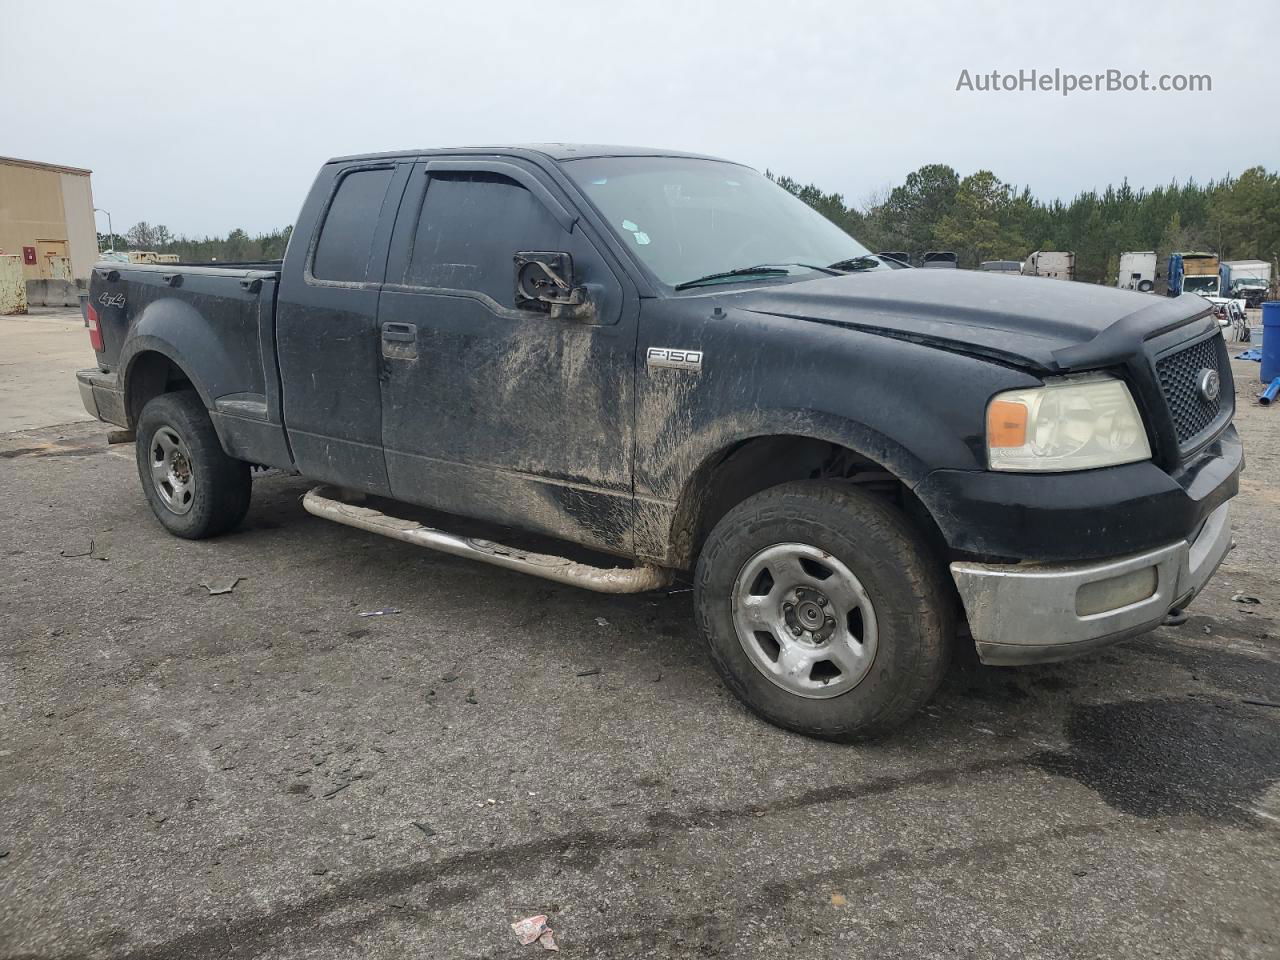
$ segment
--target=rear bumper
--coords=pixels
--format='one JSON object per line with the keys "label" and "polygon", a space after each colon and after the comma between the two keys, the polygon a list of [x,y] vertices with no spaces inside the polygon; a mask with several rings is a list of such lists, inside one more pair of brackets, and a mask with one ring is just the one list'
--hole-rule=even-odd
{"label": "rear bumper", "polygon": [[961,596],[980,658],[987,664],[1012,665],[1062,660],[1157,627],[1171,609],[1189,603],[1203,588],[1232,546],[1229,502],[1214,508],[1192,540],[1180,540],[1156,549],[1109,560],[1076,564],[1018,564],[1006,565],[959,562],[951,564],[951,572]]}
{"label": "rear bumper", "polygon": [[104,373],[95,368],[77,371],[76,377],[83,405],[89,414],[97,419],[123,427],[128,427],[123,394],[118,388],[115,375]]}

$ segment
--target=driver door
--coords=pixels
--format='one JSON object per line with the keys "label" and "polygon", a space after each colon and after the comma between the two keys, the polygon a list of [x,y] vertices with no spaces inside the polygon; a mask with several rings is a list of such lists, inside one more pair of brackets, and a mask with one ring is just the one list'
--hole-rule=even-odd
{"label": "driver door", "polygon": [[[379,309],[384,449],[390,487],[394,497],[449,512],[506,523],[623,554],[631,551],[634,379],[638,299],[545,173],[519,160],[449,157],[415,164],[396,225]],[[520,251],[559,251],[572,255],[576,283],[589,284],[597,307],[590,319],[560,319],[516,303],[515,256]]]}

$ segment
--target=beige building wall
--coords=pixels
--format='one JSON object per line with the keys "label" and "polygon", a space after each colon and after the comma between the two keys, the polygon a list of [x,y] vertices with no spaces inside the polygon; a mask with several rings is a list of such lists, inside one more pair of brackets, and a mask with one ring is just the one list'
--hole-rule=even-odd
{"label": "beige building wall", "polygon": [[85,175],[65,173],[60,174],[62,199],[66,225],[66,231],[72,265],[72,278],[78,279],[88,278],[92,269],[98,258],[98,244],[94,216],[90,177]]}
{"label": "beige building wall", "polygon": [[69,257],[71,279],[86,279],[97,257],[97,242],[90,182],[90,171],[81,169],[0,157],[0,254],[22,256],[24,246],[36,247],[37,263],[23,265],[24,276],[27,280],[56,278],[64,275],[68,265],[58,258]]}

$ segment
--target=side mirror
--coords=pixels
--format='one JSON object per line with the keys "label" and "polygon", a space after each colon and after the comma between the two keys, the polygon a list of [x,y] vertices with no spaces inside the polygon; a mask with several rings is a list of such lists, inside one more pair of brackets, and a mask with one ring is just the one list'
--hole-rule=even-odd
{"label": "side mirror", "polygon": [[524,251],[515,254],[515,303],[517,308],[538,310],[547,313],[554,319],[588,321],[594,318],[595,310],[587,285],[575,285],[572,256],[565,252]]}

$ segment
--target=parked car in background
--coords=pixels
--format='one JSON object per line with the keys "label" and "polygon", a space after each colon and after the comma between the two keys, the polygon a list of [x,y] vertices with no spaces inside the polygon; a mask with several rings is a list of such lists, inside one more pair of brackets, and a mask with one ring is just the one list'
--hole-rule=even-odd
{"label": "parked car in background", "polygon": [[997,260],[982,262],[979,269],[985,272],[1008,275],[1020,275],[1022,265],[1020,261],[1012,260]]}
{"label": "parked car in background", "polygon": [[1156,278],[1157,252],[1152,251],[1128,251],[1120,254],[1117,281],[1117,287],[1140,292],[1153,292]]}
{"label": "parked car in background", "polygon": [[1074,252],[1054,251],[1036,251],[1029,255],[1022,265],[1022,275],[1045,277],[1064,280],[1075,280],[1075,256]]}
{"label": "parked car in background", "polygon": [[925,268],[933,268],[956,269],[958,265],[958,254],[950,251],[928,251],[923,254],[920,265]]}
{"label": "parked car in background", "polygon": [[1168,279],[1167,296],[1175,297],[1184,293],[1195,294],[1205,297],[1220,297],[1219,259],[1215,254],[1204,252],[1175,252],[1170,254],[1167,273]]}
{"label": "parked car in background", "polygon": [[1250,260],[1222,261],[1219,270],[1220,294],[1225,298],[1244,300],[1247,307],[1256,307],[1267,298],[1272,276],[1272,266],[1268,261],[1254,259]]}
{"label": "parked car in background", "polygon": [[[331,160],[318,173],[283,261],[217,266],[98,263],[84,312],[97,364],[76,376],[88,412],[133,433],[139,482],[157,520],[174,535],[195,540],[232,530],[249,510],[253,465],[274,466],[317,482],[302,500],[307,512],[359,529],[568,584],[617,593],[657,589],[689,570],[696,623],[728,689],[764,719],[806,734],[844,741],[895,729],[934,694],[947,669],[960,618],[985,663],[1015,665],[1063,659],[1153,628],[1199,593],[1231,546],[1229,511],[1242,463],[1226,344],[1203,301],[1155,299],[1093,285],[1014,283],[975,271],[892,269],[838,227],[754,169],[709,157],[633,148],[547,145],[371,154]],[[424,525],[409,504],[559,540],[547,554]]]}

